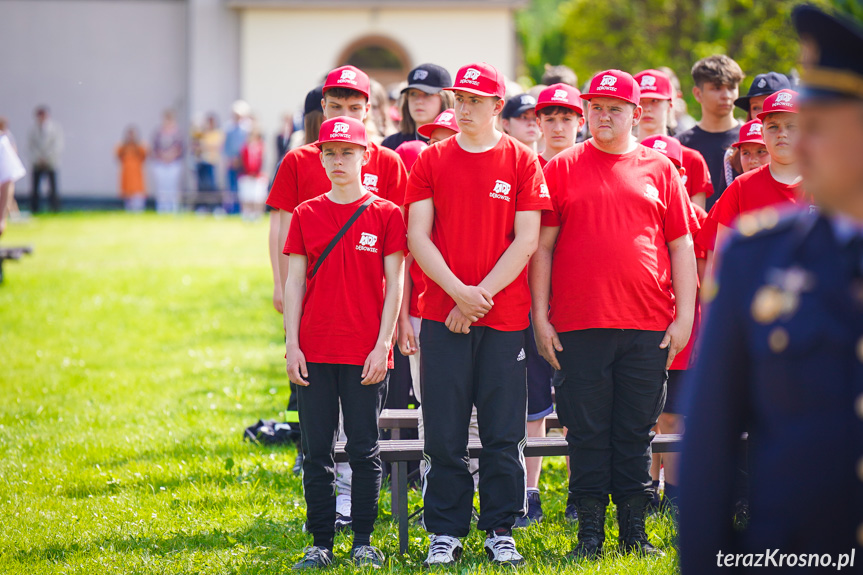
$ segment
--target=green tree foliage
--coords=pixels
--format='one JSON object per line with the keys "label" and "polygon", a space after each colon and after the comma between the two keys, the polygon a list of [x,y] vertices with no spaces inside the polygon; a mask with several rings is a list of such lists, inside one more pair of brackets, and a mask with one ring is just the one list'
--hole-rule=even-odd
{"label": "green tree foliage", "polygon": [[[524,51],[525,74],[539,83],[545,63],[563,63],[573,68],[582,82],[598,71],[617,67],[632,72],[667,65],[678,73],[686,94],[691,86],[690,69],[695,61],[710,54],[724,53],[736,59],[748,76],[740,90],[745,92],[754,74],[769,70],[788,73],[795,67],[798,51],[797,37],[790,21],[791,11],[801,0],[639,0],[533,0],[529,7],[518,14],[518,29]],[[813,0],[816,4],[863,19],[863,4],[858,0]]]}

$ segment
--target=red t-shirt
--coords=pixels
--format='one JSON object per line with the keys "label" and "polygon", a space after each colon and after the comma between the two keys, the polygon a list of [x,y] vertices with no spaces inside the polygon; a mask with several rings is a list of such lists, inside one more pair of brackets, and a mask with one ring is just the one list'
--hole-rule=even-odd
{"label": "red t-shirt", "polygon": [[[688,342],[684,349],[679,352],[672,363],[670,369],[675,370],[684,370],[689,368],[691,362],[692,354],[700,328],[701,320],[700,291],[700,285],[696,295],[694,317],[692,331]],[[693,204],[692,207],[696,217],[696,226],[700,226],[703,224],[707,217],[707,213],[699,206]],[[707,254],[697,246],[695,246],[695,252],[696,258],[705,259]],[[698,233],[698,227],[693,229],[693,233]]]}
{"label": "red t-shirt", "polygon": [[[320,150],[316,145],[310,144],[292,150],[286,154],[280,165],[267,200],[267,205],[276,209],[292,212],[299,204],[329,191],[332,186],[320,159]],[[403,204],[407,174],[403,164],[397,154],[391,150],[370,142],[371,157],[368,164],[362,168],[362,184],[369,191],[400,206]]]}
{"label": "red t-shirt", "polygon": [[419,310],[419,296],[424,291],[425,277],[420,267],[416,261],[413,261],[409,269],[409,273],[412,281],[412,287],[409,308],[409,314],[414,317],[422,317]]}
{"label": "red t-shirt", "polygon": [[544,169],[546,165],[547,165],[549,161],[545,159],[542,155],[538,155],[538,160],[540,164],[540,167]]}
{"label": "red t-shirt", "polygon": [[605,328],[665,331],[674,315],[670,254],[666,244],[689,233],[690,203],[678,171],[667,157],[649,148],[638,146],[634,151],[619,155],[602,152],[588,141],[563,152],[549,162],[545,174],[554,209],[543,214],[543,226],[560,226],[552,270],[550,321],[558,331]]}
{"label": "red t-shirt", "polygon": [[[503,135],[495,147],[483,153],[470,153],[461,148],[455,136],[425,149],[413,167],[409,178],[405,200],[406,204],[433,198],[435,213],[431,237],[451,271],[466,285],[477,286],[488,274],[515,238],[514,226],[516,211],[550,210],[551,205],[541,169],[534,152],[507,135]],[[494,296],[494,304],[489,313],[474,324],[502,331],[525,330],[529,324],[530,295],[526,267],[514,281]],[[419,298],[419,311],[422,318],[444,323],[456,303],[442,288],[426,277],[424,291]]]}
{"label": "red t-shirt", "polygon": [[[406,231],[400,210],[394,203],[380,199],[375,200],[358,218],[325,259],[314,278],[308,279],[321,253],[369,194],[350,204],[336,204],[324,194],[300,204],[294,212],[283,253],[304,255],[308,258],[306,291],[303,300],[303,309],[299,330],[299,346],[308,362],[358,365],[363,365],[378,338],[384,301],[384,292],[381,287],[385,279],[384,257],[406,249]],[[394,367],[391,353],[388,368]]]}
{"label": "red t-shirt", "polygon": [[684,183],[689,196],[691,197],[699,193],[704,193],[706,198],[712,196],[714,191],[708,166],[700,152],[682,145],[682,166],[685,170],[683,177]]}
{"label": "red t-shirt", "polygon": [[803,206],[809,203],[803,196],[800,184],[789,185],[781,183],[773,177],[767,164],[740,176],[731,183],[711,209],[708,216],[708,229],[712,230],[699,239],[699,244],[710,250],[714,249],[719,224],[732,228],[740,215],[772,206]]}

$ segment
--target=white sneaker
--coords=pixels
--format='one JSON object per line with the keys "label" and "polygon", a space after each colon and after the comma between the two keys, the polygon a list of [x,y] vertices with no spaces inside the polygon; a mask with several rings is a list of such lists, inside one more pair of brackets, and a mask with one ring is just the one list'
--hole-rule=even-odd
{"label": "white sneaker", "polygon": [[426,560],[423,564],[423,567],[445,566],[454,564],[461,556],[463,551],[463,547],[460,541],[456,538],[446,535],[436,535],[432,534],[430,537],[430,543],[428,556]]}
{"label": "white sneaker", "polygon": [[351,515],[352,507],[351,494],[338,494],[336,498],[336,512],[345,516],[350,517]]}
{"label": "white sneaker", "polygon": [[490,561],[497,564],[515,566],[520,564],[523,560],[523,556],[518,553],[513,537],[504,535],[492,534],[485,539],[484,548]]}

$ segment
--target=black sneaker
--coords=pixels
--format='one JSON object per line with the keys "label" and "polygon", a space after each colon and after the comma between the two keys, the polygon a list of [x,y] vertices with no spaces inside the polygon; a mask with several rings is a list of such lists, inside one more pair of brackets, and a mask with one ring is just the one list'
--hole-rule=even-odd
{"label": "black sneaker", "polygon": [[297,456],[294,463],[292,470],[294,475],[301,475],[302,473],[303,464],[304,460],[304,456],[301,450],[298,450]]}
{"label": "black sneaker", "polygon": [[328,567],[332,564],[334,558],[333,554],[330,550],[323,547],[310,546],[305,548],[303,558],[293,566],[293,570],[316,569],[320,569]]}
{"label": "black sneaker", "polygon": [[575,524],[578,520],[578,514],[576,505],[573,503],[568,503],[565,508],[564,515],[566,521],[571,524]]}
{"label": "black sneaker", "polygon": [[516,528],[523,528],[536,523],[540,523],[544,517],[539,491],[528,491],[527,495],[528,503],[528,508],[526,516],[517,517],[514,526]]}
{"label": "black sneaker", "polygon": [[365,567],[370,567],[374,569],[378,569],[382,567],[385,558],[380,550],[370,545],[362,545],[352,549],[350,553],[350,557],[355,566],[362,568]]}
{"label": "black sneaker", "polygon": [[337,512],[335,522],[335,528],[336,532],[343,531],[351,529],[352,525],[352,519],[350,516],[346,516],[342,514]]}

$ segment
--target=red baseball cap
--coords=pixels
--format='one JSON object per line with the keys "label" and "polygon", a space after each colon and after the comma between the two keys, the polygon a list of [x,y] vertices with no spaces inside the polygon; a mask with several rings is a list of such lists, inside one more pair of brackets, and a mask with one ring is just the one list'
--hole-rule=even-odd
{"label": "red baseball cap", "polygon": [[674,92],[671,81],[667,74],[661,71],[653,69],[648,69],[637,74],[633,77],[639,86],[641,94],[641,98],[650,98],[660,100],[672,100]]}
{"label": "red baseball cap", "polygon": [[354,66],[346,65],[333,70],[328,74],[322,90],[324,94],[330,89],[335,88],[345,88],[357,91],[363,94],[368,98],[370,97],[370,83],[368,75]]}
{"label": "red baseball cap", "polygon": [[677,168],[682,168],[682,145],[677,139],[663,135],[658,135],[647,138],[641,142],[641,144],[663,154],[668,157]]}
{"label": "red baseball cap", "polygon": [[779,112],[798,113],[798,92],[788,89],[783,89],[767,97],[763,104],[762,112],[757,115],[757,118],[763,122],[764,118],[769,114]]}
{"label": "red baseball cap", "polygon": [[746,143],[753,143],[763,145],[765,145],[762,134],[762,122],[758,119],[754,119],[742,125],[739,132],[739,138],[738,142],[732,144],[733,147],[737,148]]}
{"label": "red baseball cap", "polygon": [[448,109],[439,114],[432,123],[426,124],[417,128],[417,132],[424,137],[431,138],[432,133],[439,128],[444,128],[452,130],[458,134],[460,130],[456,121],[454,109]]}
{"label": "red baseball cap", "polygon": [[453,86],[443,89],[453,91],[463,91],[482,96],[489,97],[498,97],[502,99],[505,97],[506,91],[504,76],[497,71],[492,65],[483,62],[468,65],[459,69]]}
{"label": "red baseball cap", "polygon": [[547,87],[540,92],[535,109],[537,112],[544,108],[550,107],[559,106],[571,109],[583,116],[583,108],[581,102],[581,94],[578,89],[569,85],[561,83],[557,83]]}
{"label": "red baseball cap", "polygon": [[362,122],[356,119],[344,116],[340,116],[326,121],[321,125],[318,141],[315,144],[322,149],[322,144],[328,142],[338,142],[354,144],[364,147],[368,147],[367,137],[365,128]]}
{"label": "red baseball cap", "polygon": [[407,171],[409,172],[423,150],[429,146],[426,143],[420,140],[406,141],[399,145],[395,150],[401,159]]}
{"label": "red baseball cap", "polygon": [[640,89],[634,78],[629,74],[623,71],[613,69],[601,72],[594,76],[590,83],[589,89],[587,93],[582,94],[581,98],[588,101],[595,97],[610,97],[620,99],[638,106],[641,94]]}

